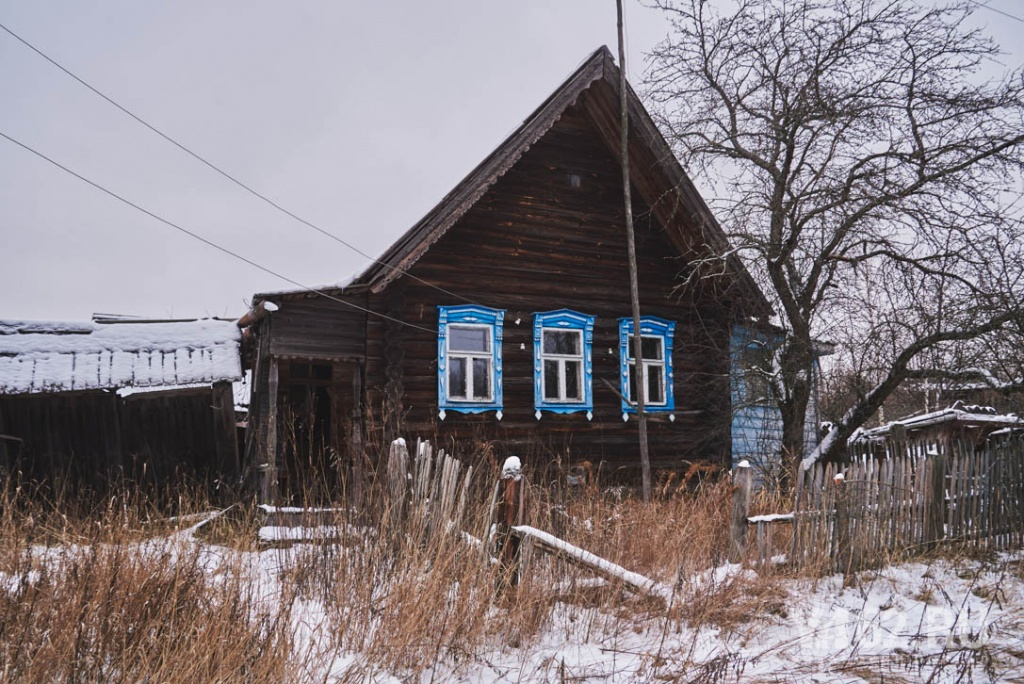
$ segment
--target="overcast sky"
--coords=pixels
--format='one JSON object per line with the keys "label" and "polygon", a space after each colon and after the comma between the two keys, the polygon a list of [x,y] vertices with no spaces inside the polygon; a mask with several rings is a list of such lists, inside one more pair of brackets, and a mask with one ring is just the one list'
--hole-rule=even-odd
{"label": "overcast sky", "polygon": [[[615,0],[472,0],[364,2],[290,1],[183,2],[0,0],[0,22],[112,99],[289,210],[375,256],[414,223],[511,132],[592,51],[605,43],[615,52]],[[96,311],[157,317],[240,316],[254,292],[294,287],[289,283],[236,260],[121,203],[0,138],[0,318],[87,319]],[[129,118],[0,30],[0,130],[156,214],[307,286],[336,282],[365,267],[364,257],[275,211]],[[627,0],[627,73],[637,87],[644,69],[643,55],[669,31],[663,15]],[[1018,66],[1024,53],[1024,24],[986,9],[975,15],[1008,51],[1007,66]],[[1024,15],[1024,2],[991,0],[992,7]]]}

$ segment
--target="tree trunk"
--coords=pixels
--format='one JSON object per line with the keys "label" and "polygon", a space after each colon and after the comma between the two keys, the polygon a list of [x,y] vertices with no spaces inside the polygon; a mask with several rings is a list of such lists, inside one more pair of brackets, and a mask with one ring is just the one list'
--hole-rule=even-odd
{"label": "tree trunk", "polygon": [[791,491],[796,470],[805,455],[805,439],[807,414],[811,396],[813,372],[813,355],[810,341],[791,338],[786,344],[786,348],[783,353],[782,370],[784,384],[788,391],[787,396],[779,402],[782,424],[782,467],[780,471],[780,487],[783,492]]}

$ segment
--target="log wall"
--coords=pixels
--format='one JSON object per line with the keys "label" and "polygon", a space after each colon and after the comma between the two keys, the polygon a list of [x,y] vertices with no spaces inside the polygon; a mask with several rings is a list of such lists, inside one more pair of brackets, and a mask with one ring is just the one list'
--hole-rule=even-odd
{"label": "log wall", "polygon": [[[434,439],[438,444],[490,442],[497,452],[549,458],[556,453],[617,469],[634,469],[638,460],[636,418],[623,422],[619,398],[604,382],[619,388],[618,318],[631,316],[626,241],[618,164],[588,118],[574,107],[413,266],[410,273],[367,301],[373,310],[396,315],[416,327],[403,328],[401,368],[405,433]],[[727,465],[730,451],[729,412],[729,335],[731,304],[708,287],[673,292],[688,268],[647,205],[639,191],[634,197],[642,313],[677,321],[674,354],[676,422],[659,415],[651,420],[650,435],[652,467],[675,468],[697,459]],[[437,306],[463,304],[468,302],[506,310],[504,329],[504,419],[497,421],[493,412],[472,416],[449,411],[443,422],[438,419],[437,380]],[[583,413],[534,417],[532,313],[567,308],[597,316],[594,337],[594,418],[589,422]],[[383,319],[372,315],[367,322],[367,385],[370,410],[384,406],[383,391],[395,374],[393,355],[388,354],[388,337],[394,333]],[[393,291],[401,287],[401,306],[396,306]],[[579,188],[571,187],[570,175],[579,176]],[[379,434],[376,438],[385,444],[391,435]]]}

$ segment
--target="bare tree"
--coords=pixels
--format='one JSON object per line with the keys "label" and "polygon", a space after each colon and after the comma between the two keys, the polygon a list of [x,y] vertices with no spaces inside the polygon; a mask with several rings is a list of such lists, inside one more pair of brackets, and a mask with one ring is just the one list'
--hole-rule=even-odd
{"label": "bare tree", "polygon": [[700,181],[710,183],[733,245],[772,298],[787,337],[779,350],[775,396],[783,416],[783,450],[791,463],[802,454],[816,337],[860,345],[875,358],[872,381],[810,458],[837,456],[847,438],[876,411],[900,383],[961,342],[1004,333],[1021,320],[1023,230],[1007,198],[1020,195],[1024,132],[1024,74],[1019,71],[985,80],[983,71],[997,65],[998,47],[987,37],[966,27],[973,5],[964,0],[939,8],[898,0],[738,0],[733,11],[721,13],[710,0],[653,0],[669,17],[674,31],[653,51],[644,89],[661,125],[684,163]]}

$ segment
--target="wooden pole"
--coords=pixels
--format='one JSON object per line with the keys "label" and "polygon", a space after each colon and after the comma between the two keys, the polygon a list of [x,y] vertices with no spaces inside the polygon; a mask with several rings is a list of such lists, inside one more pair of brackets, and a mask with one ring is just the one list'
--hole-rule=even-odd
{"label": "wooden pole", "polygon": [[213,415],[214,442],[218,475],[230,477],[232,482],[240,475],[240,469],[238,455],[237,430],[235,417],[233,389],[230,381],[220,381],[213,384],[211,394],[211,400]]}
{"label": "wooden pole", "polygon": [[278,363],[276,357],[271,357],[269,369],[268,394],[268,411],[266,445],[266,451],[263,463],[263,477],[261,491],[262,503],[274,505],[278,504],[278,441],[277,437],[278,425],[278,397],[279,375]]}
{"label": "wooden pole", "polygon": [[744,460],[733,469],[733,512],[730,529],[730,541],[729,560],[733,563],[742,562],[745,551],[752,483],[752,469],[748,461]]}
{"label": "wooden pole", "polygon": [[[637,403],[638,428],[643,495],[644,502],[650,502],[652,494],[652,487],[648,445],[645,406],[646,375],[642,357],[641,330],[635,238],[631,205],[631,194],[628,149],[628,87],[626,75],[622,0],[616,0],[617,14],[618,48],[620,75],[620,143],[624,206],[627,237],[631,300],[634,334],[635,384],[635,392]],[[672,350],[666,349],[664,354],[670,354]]]}
{"label": "wooden pole", "polygon": [[946,499],[947,461],[947,449],[944,444],[936,455],[930,456],[930,481],[926,492],[927,520],[927,548],[932,549],[940,543],[945,537]]}
{"label": "wooden pole", "polygon": [[525,495],[525,484],[522,480],[521,461],[513,455],[505,461],[497,492],[498,513],[497,523],[498,558],[500,565],[499,588],[513,588],[518,585],[520,578],[520,553],[521,539],[513,534],[512,528],[524,523]]}
{"label": "wooden pole", "polygon": [[353,509],[361,514],[365,487],[365,474],[364,465],[365,461],[362,426],[362,363],[357,361],[353,368],[350,449],[352,473],[352,481],[350,491],[350,503]]}

